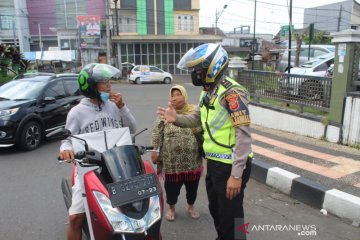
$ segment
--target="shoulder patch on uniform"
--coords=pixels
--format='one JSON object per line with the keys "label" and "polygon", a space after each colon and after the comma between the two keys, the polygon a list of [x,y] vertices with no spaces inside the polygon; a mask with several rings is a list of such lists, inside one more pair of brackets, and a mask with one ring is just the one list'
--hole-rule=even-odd
{"label": "shoulder patch on uniform", "polygon": [[239,126],[248,125],[250,124],[250,120],[249,111],[247,106],[242,98],[240,94],[234,93],[232,93],[225,96],[226,104],[230,117],[231,121],[234,126],[235,127]]}
{"label": "shoulder patch on uniform", "polygon": [[221,85],[225,87],[226,89],[230,88],[233,84],[231,82],[224,78],[221,82]]}

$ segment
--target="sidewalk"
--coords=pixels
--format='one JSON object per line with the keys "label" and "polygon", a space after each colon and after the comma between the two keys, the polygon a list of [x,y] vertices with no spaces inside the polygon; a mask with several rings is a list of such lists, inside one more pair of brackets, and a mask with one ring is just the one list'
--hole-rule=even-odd
{"label": "sidewalk", "polygon": [[252,177],[257,180],[273,187],[292,196],[294,198],[319,209],[325,209],[330,213],[347,220],[349,220],[357,227],[360,223],[360,151],[354,148],[326,142],[322,140],[310,138],[254,125],[252,126],[253,150],[255,154],[255,160],[253,163]]}

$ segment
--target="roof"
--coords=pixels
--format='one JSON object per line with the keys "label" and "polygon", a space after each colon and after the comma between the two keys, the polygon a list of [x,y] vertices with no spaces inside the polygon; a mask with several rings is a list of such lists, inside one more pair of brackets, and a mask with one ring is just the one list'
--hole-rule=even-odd
{"label": "roof", "polygon": [[[206,34],[210,35],[218,35],[224,37],[225,37],[225,35],[223,31],[219,28],[207,27],[200,27],[199,29],[199,33],[205,35],[203,34],[207,35]],[[215,34],[215,30],[216,30],[216,34]]]}
{"label": "roof", "polygon": [[153,42],[165,43],[170,42],[187,42],[191,41],[198,42],[221,42],[223,38],[221,35],[201,34],[176,35],[129,35],[121,34],[123,35],[116,36],[112,36],[112,41],[117,42],[123,42],[123,43],[127,42],[131,43],[138,42],[142,42],[146,43]]}
{"label": "roof", "polygon": [[31,79],[43,81],[47,81],[56,78],[68,76],[73,77],[77,77],[78,75],[79,74],[69,73],[58,74],[43,72],[33,72],[35,73],[30,73],[20,74],[15,77],[14,80],[23,79]]}

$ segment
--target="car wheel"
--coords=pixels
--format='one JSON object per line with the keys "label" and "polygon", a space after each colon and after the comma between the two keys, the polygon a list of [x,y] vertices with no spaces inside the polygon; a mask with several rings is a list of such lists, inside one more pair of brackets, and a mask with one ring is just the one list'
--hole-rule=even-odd
{"label": "car wheel", "polygon": [[140,77],[139,77],[135,79],[135,84],[141,84],[142,83]]}
{"label": "car wheel", "polygon": [[323,88],[322,84],[318,81],[314,80],[310,80],[302,83],[300,88],[299,91],[299,95],[303,98],[309,100],[318,100],[323,98]]}
{"label": "car wheel", "polygon": [[164,84],[170,84],[171,83],[171,79],[168,77],[166,77],[163,81]]}
{"label": "car wheel", "polygon": [[42,129],[39,123],[34,121],[30,121],[23,127],[19,136],[20,137],[19,141],[19,145],[18,143],[20,149],[28,151],[36,149],[39,145],[41,141],[42,135]]}

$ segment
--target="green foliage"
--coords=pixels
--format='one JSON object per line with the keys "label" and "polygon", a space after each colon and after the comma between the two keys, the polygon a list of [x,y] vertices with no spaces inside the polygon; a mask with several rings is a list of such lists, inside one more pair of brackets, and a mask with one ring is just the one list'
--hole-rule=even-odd
{"label": "green foliage", "polygon": [[14,78],[15,76],[15,74],[9,74],[5,77],[0,75],[0,86],[5,83]]}
{"label": "green foliage", "polygon": [[[328,32],[317,32],[313,34],[315,35],[314,36],[312,41],[311,44],[324,44],[331,45],[331,38]],[[304,43],[307,44],[309,44],[309,38],[308,34],[307,34],[304,39]]]}
{"label": "green foliage", "polygon": [[24,57],[17,47],[9,45],[1,44],[0,47],[0,68],[1,76],[6,77],[7,74],[9,70],[8,68],[13,68],[11,69],[18,73],[25,72],[26,72],[28,67],[29,67],[30,62],[24,59]]}
{"label": "green foliage", "polygon": [[[270,105],[280,107],[286,109],[294,110],[298,112],[301,112],[301,106],[289,104],[281,101],[273,100],[275,99],[264,98],[260,98],[259,101],[261,103],[269,104]],[[328,119],[328,113],[320,110],[309,107],[304,107],[302,110],[305,113],[309,113],[318,116],[322,116],[323,118],[322,122],[323,124],[327,121],[323,119]]]}

